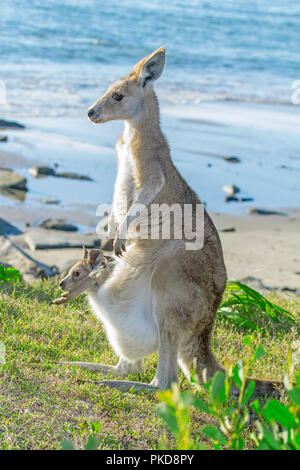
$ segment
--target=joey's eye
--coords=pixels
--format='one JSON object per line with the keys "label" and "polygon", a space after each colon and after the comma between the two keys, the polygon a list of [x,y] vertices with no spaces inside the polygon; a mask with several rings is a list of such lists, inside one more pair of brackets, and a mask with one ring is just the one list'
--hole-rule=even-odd
{"label": "joey's eye", "polygon": [[113,93],[112,96],[113,99],[117,101],[121,101],[124,97],[124,95],[116,93]]}
{"label": "joey's eye", "polygon": [[75,277],[77,277],[81,274],[80,273],[76,271],[76,272],[73,273],[74,278]]}

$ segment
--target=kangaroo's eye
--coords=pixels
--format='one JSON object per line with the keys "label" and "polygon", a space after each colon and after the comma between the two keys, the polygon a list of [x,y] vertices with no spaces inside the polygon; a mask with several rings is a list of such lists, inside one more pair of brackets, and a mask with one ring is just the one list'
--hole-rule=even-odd
{"label": "kangaroo's eye", "polygon": [[121,101],[124,97],[124,95],[116,93],[113,93],[112,96],[113,99],[117,101]]}
{"label": "kangaroo's eye", "polygon": [[74,278],[75,277],[77,277],[81,274],[80,273],[76,271],[76,272],[73,273]]}

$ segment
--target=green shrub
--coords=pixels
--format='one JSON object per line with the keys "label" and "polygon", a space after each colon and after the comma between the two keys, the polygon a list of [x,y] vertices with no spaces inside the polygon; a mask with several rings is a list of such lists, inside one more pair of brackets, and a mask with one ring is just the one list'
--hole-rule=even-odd
{"label": "green shrub", "polygon": [[[284,380],[288,402],[286,406],[276,399],[269,399],[262,408],[257,399],[250,403],[251,398],[255,390],[255,382],[246,380],[248,371],[251,363],[263,357],[265,353],[261,345],[257,346],[253,352],[253,339],[248,336],[243,341],[248,347],[249,353],[244,364],[240,361],[235,365],[227,364],[224,373],[218,370],[210,380],[203,376],[203,384],[200,384],[198,378],[192,373],[191,383],[196,392],[181,391],[176,383],[172,385],[172,389],[158,394],[162,403],[157,408],[157,412],[176,439],[176,446],[177,450],[200,449],[204,448],[199,439],[204,437],[208,439],[215,450],[227,449],[236,450],[243,450],[245,446],[244,433],[249,426],[251,409],[257,416],[250,438],[255,448],[259,450],[300,450],[300,372],[294,374],[292,358],[289,365],[290,374]],[[204,425],[196,438],[191,436],[191,411],[194,408],[213,418],[215,425]],[[234,389],[236,398],[231,394]]]}

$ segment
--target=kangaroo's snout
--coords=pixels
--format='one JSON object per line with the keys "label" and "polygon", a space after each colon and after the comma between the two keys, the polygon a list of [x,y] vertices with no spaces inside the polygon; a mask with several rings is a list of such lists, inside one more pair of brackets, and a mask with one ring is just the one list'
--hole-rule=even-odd
{"label": "kangaroo's snout", "polygon": [[59,286],[63,291],[64,289],[65,284],[64,280],[61,280],[59,284]]}
{"label": "kangaroo's snout", "polygon": [[95,113],[94,109],[90,109],[87,114],[90,119]]}

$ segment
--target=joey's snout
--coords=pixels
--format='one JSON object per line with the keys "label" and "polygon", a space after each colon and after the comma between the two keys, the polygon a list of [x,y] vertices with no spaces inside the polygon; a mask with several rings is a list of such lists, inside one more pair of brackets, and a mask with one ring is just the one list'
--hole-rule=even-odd
{"label": "joey's snout", "polygon": [[65,279],[62,279],[59,284],[59,286],[63,291],[65,287]]}

